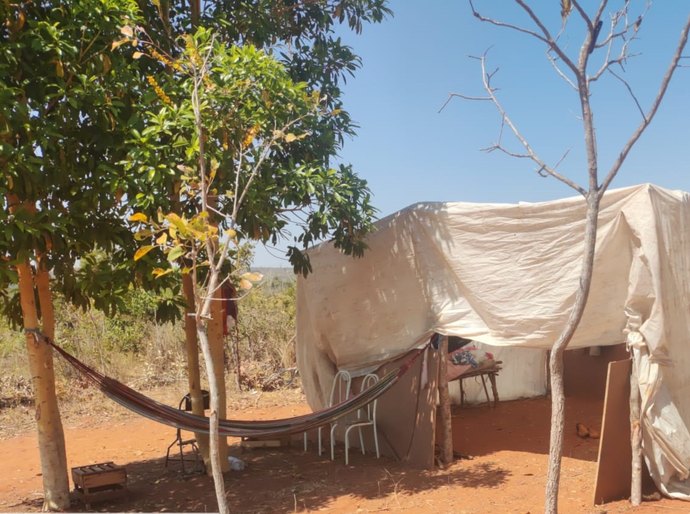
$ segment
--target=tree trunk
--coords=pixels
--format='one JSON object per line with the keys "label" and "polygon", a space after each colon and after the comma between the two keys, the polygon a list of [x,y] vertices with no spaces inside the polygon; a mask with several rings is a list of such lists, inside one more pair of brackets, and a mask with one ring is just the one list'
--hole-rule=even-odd
{"label": "tree trunk", "polygon": [[439,350],[440,354],[439,365],[438,388],[439,395],[440,411],[441,437],[441,460],[445,466],[452,464],[453,460],[452,420],[450,398],[448,386],[447,375],[448,347],[448,336],[442,336]]}
{"label": "tree trunk", "polygon": [[549,460],[547,478],[545,506],[545,513],[550,514],[556,514],[558,510],[558,496],[564,432],[564,414],[565,406],[563,372],[563,355],[582,317],[586,303],[592,279],[600,198],[597,189],[589,190],[586,198],[587,208],[585,226],[583,258],[580,276],[580,284],[575,296],[575,301],[564,329],[552,348],[549,361],[552,404]]}
{"label": "tree trunk", "polygon": [[[219,432],[219,414],[220,410],[219,395],[219,382],[215,373],[213,373],[214,365],[214,359],[209,344],[206,322],[205,320],[197,320],[197,334],[204,359],[206,368],[209,375],[209,385],[211,404],[209,419],[209,431],[211,474],[213,478],[217,500],[219,514],[230,514],[225,495],[225,489],[223,473],[223,463],[221,460],[221,455],[220,446],[227,446],[226,444],[220,445]],[[227,457],[225,461],[227,466]]]}
{"label": "tree trunk", "polygon": [[641,442],[642,436],[641,432],[640,399],[640,395],[638,379],[637,361],[635,357],[635,352],[633,349],[632,354],[633,362],[630,379],[630,412],[631,434],[632,464],[631,471],[631,492],[630,501],[633,506],[639,506],[642,499],[642,459]]}
{"label": "tree trunk", "polygon": [[[55,381],[52,354],[50,347],[36,340],[33,335],[27,332],[26,340],[34,393],[36,410],[35,416],[38,434],[38,446],[41,464],[44,492],[44,509],[55,510],[67,510],[70,504],[66,454],[63,428],[61,422],[55,390]],[[25,329],[39,329],[34,292],[33,273],[28,260],[17,265],[21,305]],[[52,318],[52,308],[47,274],[45,270],[38,281],[40,298],[44,301],[44,319]],[[45,325],[48,332],[54,332],[54,325],[50,322]],[[51,337],[55,334],[47,333]]]}
{"label": "tree trunk", "polygon": [[[208,321],[207,332],[209,346],[213,359],[214,368],[213,369],[218,386],[218,407],[217,411],[219,418],[225,419],[227,416],[227,406],[225,382],[225,372],[224,359],[225,355],[224,346],[223,321],[223,312],[221,288],[217,288],[214,294],[214,300],[210,307],[211,317]],[[224,472],[229,470],[227,438],[223,438],[218,442],[221,461],[221,467]]]}
{"label": "tree trunk", "polygon": [[233,327],[234,336],[232,342],[233,358],[235,366],[236,372],[236,384],[238,391],[242,391],[241,359],[240,353],[239,342],[239,330],[238,323],[233,320]]}
{"label": "tree trunk", "polygon": [[[189,392],[192,402],[192,413],[200,416],[204,416],[203,394],[202,396],[199,362],[199,350],[197,342],[197,329],[194,315],[195,313],[195,304],[193,286],[191,275],[187,274],[183,274],[182,278],[183,290],[186,302],[184,323],[185,333],[185,341],[187,360],[188,386]],[[202,433],[195,433],[195,435],[202,458],[207,468],[210,469],[209,450],[209,438],[208,434]]]}

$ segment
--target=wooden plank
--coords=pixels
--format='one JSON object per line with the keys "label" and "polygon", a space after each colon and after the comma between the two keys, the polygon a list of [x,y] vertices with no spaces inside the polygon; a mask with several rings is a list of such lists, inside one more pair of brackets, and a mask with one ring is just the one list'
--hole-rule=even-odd
{"label": "wooden plank", "polygon": [[631,359],[609,362],[602,422],[593,503],[597,505],[630,497],[631,465],[632,455],[631,451],[629,410]]}
{"label": "wooden plank", "polygon": [[103,472],[91,475],[87,475],[83,477],[83,488],[88,489],[106,486],[122,484],[126,483],[126,473],[124,469],[112,470],[108,472]]}

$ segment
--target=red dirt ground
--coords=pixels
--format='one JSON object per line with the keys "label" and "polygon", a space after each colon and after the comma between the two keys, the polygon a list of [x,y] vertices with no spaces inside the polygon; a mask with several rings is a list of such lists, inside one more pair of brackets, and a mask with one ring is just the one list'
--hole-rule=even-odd
{"label": "red dirt ground", "polygon": [[[312,444],[305,454],[300,441],[287,448],[242,451],[235,440],[230,452],[247,463],[246,470],[229,472],[225,478],[230,511],[252,513],[320,511],[338,513],[387,511],[413,513],[542,513],[547,458],[549,402],[545,398],[501,403],[495,410],[486,406],[468,408],[454,412],[456,447],[472,458],[459,460],[445,470],[416,470],[384,457],[378,460],[370,454],[351,453],[351,466],[345,466],[341,447],[334,461],[318,456]],[[94,424],[93,420],[83,419],[65,428],[69,467],[109,461],[126,466],[129,479],[129,493],[123,499],[91,505],[94,511],[181,512],[216,511],[212,480],[205,476],[184,477],[176,470],[164,469],[165,450],[174,437],[175,430],[135,416],[121,416],[107,424]],[[570,400],[567,412],[567,429],[559,504],[562,513],[689,513],[690,504],[666,499],[645,503],[637,509],[622,501],[594,507],[592,500],[598,441],[577,438],[574,428],[576,421],[598,429],[601,405]],[[42,485],[35,433],[29,432],[0,441],[0,512],[35,512],[41,509]],[[232,418],[265,419],[287,417],[307,412],[309,407],[292,396],[266,395]],[[84,512],[84,507],[74,500],[70,512]]]}

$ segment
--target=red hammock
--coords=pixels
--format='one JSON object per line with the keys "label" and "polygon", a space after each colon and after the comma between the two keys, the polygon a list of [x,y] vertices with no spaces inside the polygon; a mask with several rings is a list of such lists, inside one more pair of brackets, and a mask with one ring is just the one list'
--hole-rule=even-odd
{"label": "red hammock", "polygon": [[[365,406],[379,397],[392,387],[411,366],[425,348],[416,349],[413,355],[396,370],[389,372],[370,388],[340,403],[326,409],[297,417],[264,421],[230,420],[219,420],[219,433],[223,436],[246,437],[258,437],[279,436],[300,433],[332,422]],[[37,330],[27,330],[39,341],[49,344],[53,349],[107,396],[126,408],[155,421],[178,428],[194,432],[209,433],[209,418],[192,414],[161,403],[140,393],[120,382],[104,375],[83,363],[67,352],[53,343],[49,338]]]}

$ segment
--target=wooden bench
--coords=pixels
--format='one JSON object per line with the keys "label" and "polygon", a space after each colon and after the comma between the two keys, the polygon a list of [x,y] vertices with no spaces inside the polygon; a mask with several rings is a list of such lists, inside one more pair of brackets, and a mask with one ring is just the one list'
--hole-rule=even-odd
{"label": "wooden bench", "polygon": [[72,468],[72,477],[75,488],[74,493],[85,505],[88,510],[92,502],[109,500],[119,498],[126,492],[127,474],[125,467],[117,465],[112,462],[106,462],[90,465]]}

